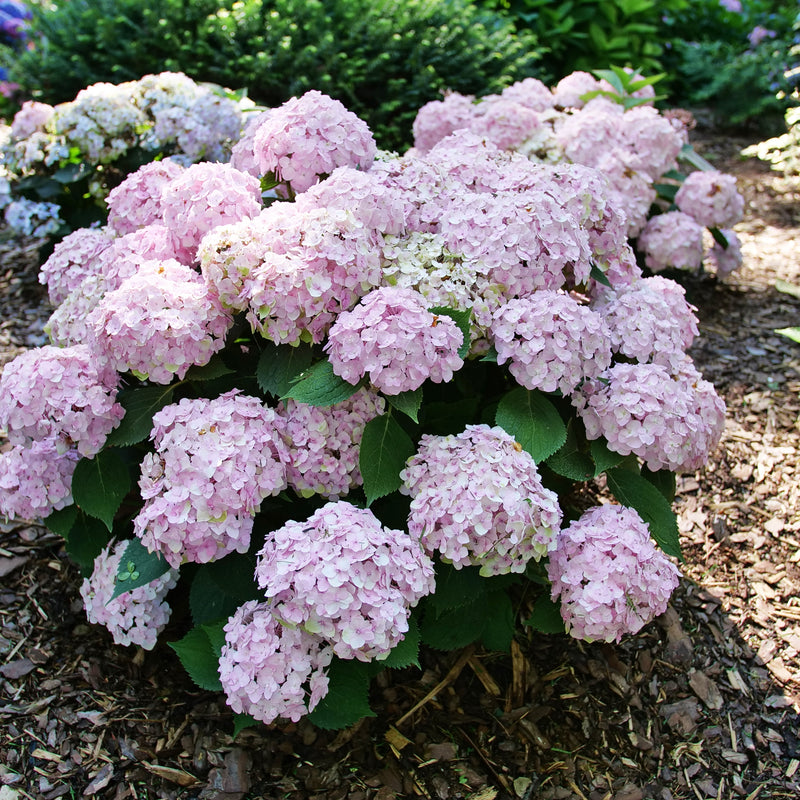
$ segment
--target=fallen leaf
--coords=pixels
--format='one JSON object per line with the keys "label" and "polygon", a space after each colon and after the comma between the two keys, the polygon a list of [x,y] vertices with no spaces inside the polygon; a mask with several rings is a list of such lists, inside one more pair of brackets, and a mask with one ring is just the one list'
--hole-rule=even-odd
{"label": "fallen leaf", "polygon": [[723,705],[723,699],[719,689],[714,681],[709,678],[702,671],[693,669],[689,673],[689,684],[693,690],[709,709],[714,710],[720,710]]}
{"label": "fallen leaf", "polygon": [[29,560],[27,556],[16,556],[8,558],[4,557],[0,559],[0,577],[5,577],[24,564]]}
{"label": "fallen leaf", "polygon": [[35,669],[35,665],[27,658],[23,658],[11,662],[0,667],[0,672],[6,679],[13,680],[23,677],[31,672]]}
{"label": "fallen leaf", "polygon": [[113,776],[113,766],[109,764],[105,764],[83,791],[83,796],[91,796],[96,794],[109,784]]}

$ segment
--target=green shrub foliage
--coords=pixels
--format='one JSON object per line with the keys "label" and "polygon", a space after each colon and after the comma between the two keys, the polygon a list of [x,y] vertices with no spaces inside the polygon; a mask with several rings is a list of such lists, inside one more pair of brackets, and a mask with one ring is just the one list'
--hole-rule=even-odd
{"label": "green shrub foliage", "polygon": [[467,94],[482,94],[500,90],[516,80],[536,73],[539,51],[532,33],[514,34],[513,24],[504,16],[460,0],[411,0],[401,3],[384,0],[277,0],[273,1],[161,0],[145,4],[137,0],[73,0],[39,16],[34,27],[40,36],[36,49],[22,55],[12,66],[13,77],[40,100],[52,103],[69,100],[82,88],[97,81],[119,82],[162,70],[183,71],[192,78],[247,88],[252,100],[273,107],[310,89],[318,89],[336,98],[368,122],[381,147],[400,150],[409,144],[411,125],[417,109],[449,88]]}

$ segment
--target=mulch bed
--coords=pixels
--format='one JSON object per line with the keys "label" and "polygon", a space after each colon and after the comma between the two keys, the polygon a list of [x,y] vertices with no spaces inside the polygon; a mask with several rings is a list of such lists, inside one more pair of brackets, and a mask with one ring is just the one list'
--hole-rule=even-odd
{"label": "mulch bed", "polygon": [[[393,670],[374,681],[372,704],[378,715],[342,732],[319,731],[305,722],[248,729],[232,739],[232,716],[220,696],[198,690],[184,674],[172,650],[161,642],[153,652],[115,647],[105,630],[87,625],[78,593],[80,575],[64,554],[59,538],[34,525],[4,525],[0,534],[0,799],[73,797],[232,800],[251,798],[390,800],[395,797],[488,800],[499,798],[594,800],[776,799],[800,797],[800,426],[800,346],[774,333],[774,329],[800,324],[800,299],[775,289],[777,279],[800,285],[800,180],[782,178],[758,162],[736,157],[749,140],[704,136],[695,145],[711,162],[736,175],[747,201],[746,219],[738,226],[747,266],[724,283],[710,276],[680,277],[699,313],[701,333],[691,355],[729,404],[724,441],[705,470],[679,479],[677,505],[685,555],[684,578],[666,615],[617,646],[592,644],[520,630],[510,655],[472,650],[423,654],[422,669]],[[0,365],[27,347],[44,343],[40,326],[49,313],[37,276],[36,242],[0,242]]]}

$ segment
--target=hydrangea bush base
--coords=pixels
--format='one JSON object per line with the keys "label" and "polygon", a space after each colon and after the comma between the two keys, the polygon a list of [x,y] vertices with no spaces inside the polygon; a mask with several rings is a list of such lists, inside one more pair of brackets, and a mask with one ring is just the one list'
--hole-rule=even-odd
{"label": "hydrangea bush base", "polygon": [[[661,276],[645,277],[627,238],[635,227],[624,200],[640,183],[621,188],[593,165],[536,157],[554,110],[574,125],[588,80],[579,74],[553,90],[525,81],[481,113],[476,133],[464,101],[447,99],[459,122],[427,124],[426,145],[401,156],[377,152],[366,125],[337,102],[314,91],[254,119],[228,164],[198,163],[172,172],[144,166],[111,193],[109,226],[64,239],[40,274],[58,307],[48,327],[54,344],[22,355],[0,377],[0,421],[13,448],[0,454],[0,510],[9,517],[40,515],[65,541],[86,575],[82,591],[89,617],[107,626],[117,641],[151,648],[169,619],[169,591],[188,591],[190,617],[171,621],[184,636],[170,643],[199,687],[224,691],[240,725],[308,716],[319,727],[343,727],[370,713],[368,681],[380,669],[417,664],[420,645],[449,650],[479,641],[492,650],[510,648],[518,597],[526,595],[526,624],[591,640],[615,642],[662,612],[677,582],[678,532],[671,504],[675,472],[698,469],[721,438],[725,406],[685,354],[698,329],[681,287]],[[650,132],[640,135],[639,158],[666,170],[679,151]],[[594,505],[586,485],[602,476],[610,492],[603,505]],[[729,196],[703,224],[729,222],[734,211]],[[702,207],[703,186],[688,185],[689,206]],[[648,111],[642,131],[662,118]]]}

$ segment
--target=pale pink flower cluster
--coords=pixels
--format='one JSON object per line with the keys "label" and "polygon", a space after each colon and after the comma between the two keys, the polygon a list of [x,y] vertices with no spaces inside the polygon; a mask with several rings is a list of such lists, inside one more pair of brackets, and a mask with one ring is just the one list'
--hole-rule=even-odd
{"label": "pale pink flower cluster", "polygon": [[551,109],[555,104],[555,96],[549,87],[541,81],[533,77],[529,77],[515,83],[503,90],[500,96],[504,99],[512,101],[535,111],[542,112]]}
{"label": "pale pink flower cluster", "polygon": [[644,255],[646,266],[656,273],[670,267],[685,270],[696,270],[701,266],[703,255],[703,227],[688,215],[680,211],[670,211],[651,218],[644,227],[637,240],[637,247]]}
{"label": "pale pink flower cluster", "polygon": [[364,661],[385,656],[405,637],[411,607],[434,590],[434,566],[415,537],[403,531],[385,528],[369,509],[361,509],[345,501],[329,502],[303,522],[290,521],[267,536],[263,549],[259,552],[255,576],[271,603],[273,612],[285,625],[301,628],[328,641],[337,657]]}
{"label": "pale pink flower cluster", "polygon": [[648,526],[633,509],[615,505],[604,505],[591,508],[562,531],[547,566],[553,600],[560,600],[561,614],[568,631],[573,638],[591,641],[619,642],[624,635],[636,633],[656,616],[666,611],[669,598],[679,582],[679,571],[651,539]]}
{"label": "pale pink flower cluster", "polygon": [[44,331],[50,339],[50,343],[58,347],[66,347],[90,341],[90,327],[88,323],[88,317],[101,300],[108,288],[102,277],[98,275],[89,275],[57,306],[44,325]]}
{"label": "pale pink flower cluster", "polygon": [[105,294],[91,313],[88,321],[94,350],[119,372],[131,371],[156,383],[167,384],[177,375],[181,379],[192,365],[204,365],[225,345],[225,336],[232,322],[229,312],[225,311],[200,276],[190,268],[173,260],[144,262],[134,275],[122,282],[119,288]]}
{"label": "pale pink flower cluster", "polygon": [[329,682],[326,670],[333,657],[332,648],[320,637],[303,630],[284,626],[274,616],[271,604],[249,601],[237,609],[225,626],[225,640],[219,661],[219,675],[228,704],[235,713],[248,714],[267,724],[279,718],[287,718],[295,722],[312,711],[328,691]]}
{"label": "pale pink flower cluster", "polygon": [[44,131],[46,125],[53,116],[54,108],[48,104],[29,100],[24,102],[13,118],[11,125],[11,138],[18,140],[26,139],[37,132]]}
{"label": "pale pink flower cluster", "polygon": [[108,208],[108,225],[118,235],[130,233],[149,225],[162,222],[161,194],[165,186],[182,174],[184,168],[174,160],[167,159],[146,164],[131,174],[108,194],[105,201]]}
{"label": "pale pink flower cluster", "polygon": [[553,102],[555,106],[567,109],[580,109],[588,102],[582,98],[586,95],[602,88],[602,83],[590,73],[583,71],[576,71],[562,77],[553,89]]}
{"label": "pale pink flower cluster", "polygon": [[400,491],[412,497],[408,523],[410,535],[419,538],[427,553],[439,552],[441,558],[459,568],[469,565],[477,565],[484,576],[523,571],[529,559],[538,560],[552,550],[561,522],[561,512],[556,494],[543,487],[536,465],[530,455],[502,428],[471,424],[461,434],[446,436],[422,435],[416,454],[408,460],[400,476],[404,483]]}
{"label": "pale pink flower cluster", "polygon": [[429,379],[436,383],[449,382],[454,374],[464,363],[458,353],[463,341],[463,334],[452,318],[429,311],[424,298],[416,290],[397,287],[382,287],[371,292],[353,310],[339,315],[330,330],[325,348],[335,374],[356,385],[366,374],[374,387],[385,394],[392,395],[416,389]]}
{"label": "pale pink flower cluster", "polygon": [[94,273],[102,279],[106,292],[119,288],[123,281],[135,275],[146,262],[155,261],[164,261],[177,258],[171,232],[165,225],[154,223],[115,238],[109,247],[102,251],[87,267],[87,271]]}
{"label": "pale pink flower cluster", "polygon": [[18,444],[0,453],[0,516],[11,519],[35,520],[44,517],[72,503],[72,479],[75,467],[80,457],[76,450],[59,448],[53,439],[32,442],[27,446]]}
{"label": "pale pink flower cluster", "polygon": [[98,271],[92,266],[95,258],[113,243],[113,234],[107,228],[81,228],[69,234],[56,244],[52,253],[42,266],[39,275],[39,282],[47,285],[50,302],[55,306],[63,302],[82,282],[87,276]]}
{"label": "pale pink flower cluster", "polygon": [[233,390],[213,400],[187,399],[165,407],[154,415],[151,437],[156,449],[143,458],[139,483],[144,505],[134,521],[134,531],[148,550],[160,553],[175,568],[186,561],[203,563],[220,558],[231,552],[245,552],[249,546],[254,517],[263,499],[286,489],[286,451],[280,436],[280,422],[273,411],[254,398]]}
{"label": "pale pink flower cluster", "polygon": [[524,298],[510,300],[495,313],[491,328],[498,364],[510,361],[509,370],[519,384],[529,389],[570,394],[584,379],[596,376],[611,365],[611,342],[610,333],[602,316],[564,292],[543,290]]}
{"label": "pale pink flower cluster", "polygon": [[80,591],[88,621],[105,626],[112,635],[114,642],[121,645],[138,645],[147,651],[154,648],[159,634],[166,626],[171,615],[171,609],[166,600],[167,593],[177,585],[178,570],[170,569],[149,583],[126,592],[112,599],[120,563],[128,546],[128,540],[110,544],[95,558],[91,576],[84,579]]}
{"label": "pale pink flower cluster", "polygon": [[653,276],[638,281],[623,291],[613,292],[596,307],[603,316],[610,329],[614,351],[642,363],[651,361],[668,367],[674,363],[682,363],[685,359],[685,354],[698,332],[697,319],[694,313],[696,309],[686,301],[684,288],[674,281],[658,276]]}
{"label": "pale pink flower cluster", "polygon": [[605,437],[611,450],[623,455],[633,453],[644,460],[651,471],[666,469],[676,472],[692,471],[703,465],[720,440],[725,422],[725,406],[710,383],[704,380],[688,358],[680,367],[673,366],[671,370],[659,364],[615,364],[594,380],[586,382],[572,397],[573,403],[585,425],[588,439]]}
{"label": "pale pink flower cluster", "polygon": [[421,154],[427,153],[442,139],[452,134],[457,130],[468,128],[474,117],[474,110],[475,98],[455,92],[445,93],[444,99],[431,101],[423,105],[418,111],[413,124],[414,148]]}
{"label": "pale pink flower cluster", "polygon": [[10,443],[26,445],[32,441],[57,440],[63,450],[74,446],[82,456],[91,457],[101,449],[108,435],[120,422],[125,412],[116,400],[118,375],[113,371],[99,365],[87,345],[59,348],[48,345],[24,352],[5,366],[0,381],[0,427],[5,428]]}
{"label": "pale pink flower cluster", "polygon": [[289,184],[294,193],[304,192],[339,166],[348,166],[369,170],[377,152],[375,141],[367,125],[338,101],[313,89],[298,98],[293,98],[274,110],[259,126],[254,136],[254,150],[262,176],[273,172],[281,182]]}
{"label": "pale pink flower cluster", "polygon": [[163,187],[160,199],[163,223],[171,232],[176,254],[179,260],[190,263],[194,260],[198,244],[204,235],[215,227],[258,215],[262,208],[260,182],[254,176],[238,171],[228,164],[204,162],[192,165]]}
{"label": "pale pink flower cluster", "polygon": [[288,449],[286,464],[288,485],[305,498],[317,493],[330,499],[349,494],[350,489],[362,485],[362,478],[359,468],[359,451],[364,427],[372,419],[382,414],[385,408],[385,400],[367,389],[361,389],[347,400],[325,407],[312,406],[289,399],[285,403],[279,403],[276,410],[283,422],[281,429]]}
{"label": "pale pink flower cluster", "polygon": [[737,190],[736,179],[733,175],[721,173],[717,170],[697,171],[689,174],[676,193],[674,201],[679,210],[690,216],[699,224],[706,227],[729,228],[741,220],[744,208],[744,198]]}
{"label": "pale pink flower cluster", "polygon": [[262,177],[254,147],[256,133],[261,124],[269,117],[271,110],[252,112],[246,114],[243,128],[240,136],[233,146],[229,163],[236,169],[259,178]]}
{"label": "pale pink flower cluster", "polygon": [[719,277],[725,277],[741,267],[743,259],[739,237],[734,230],[721,228],[720,232],[727,242],[727,247],[723,247],[716,240],[707,252],[707,257],[710,263],[714,266]]}

